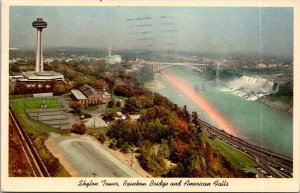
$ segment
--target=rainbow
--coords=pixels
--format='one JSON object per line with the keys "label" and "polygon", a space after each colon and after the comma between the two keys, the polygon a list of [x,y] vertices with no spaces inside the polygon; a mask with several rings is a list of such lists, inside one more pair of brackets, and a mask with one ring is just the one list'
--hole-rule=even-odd
{"label": "rainbow", "polygon": [[200,94],[196,94],[192,88],[181,79],[175,76],[168,74],[163,74],[163,77],[170,83],[180,90],[191,100],[198,106],[208,115],[211,120],[215,122],[220,129],[224,129],[224,131],[233,135],[234,134],[234,130],[231,124],[218,110],[218,109]]}

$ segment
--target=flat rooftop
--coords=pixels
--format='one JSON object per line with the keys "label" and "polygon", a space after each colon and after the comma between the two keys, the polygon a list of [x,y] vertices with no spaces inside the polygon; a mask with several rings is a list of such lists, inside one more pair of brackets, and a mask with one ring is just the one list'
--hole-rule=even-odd
{"label": "flat rooftop", "polygon": [[77,100],[82,100],[87,99],[85,95],[79,90],[73,89],[75,90],[71,90],[71,93],[75,96]]}
{"label": "flat rooftop", "polygon": [[33,71],[29,71],[27,72],[23,72],[22,74],[24,77],[30,81],[31,80],[63,80],[64,78],[65,77],[61,74],[57,72],[51,71],[45,71],[37,72]]}

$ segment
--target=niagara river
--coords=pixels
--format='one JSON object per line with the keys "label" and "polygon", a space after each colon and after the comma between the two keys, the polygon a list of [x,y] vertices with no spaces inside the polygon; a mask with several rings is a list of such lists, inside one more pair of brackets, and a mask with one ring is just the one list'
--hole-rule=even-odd
{"label": "niagara river", "polygon": [[[194,111],[198,112],[200,118],[209,123],[227,132],[225,126],[218,124],[218,119],[208,112],[212,108],[216,108],[216,110],[224,120],[230,123],[233,134],[238,137],[248,142],[273,152],[292,157],[293,147],[293,114],[269,107],[257,101],[252,101],[235,95],[229,92],[224,92],[223,88],[217,85],[215,81],[206,81],[199,72],[180,67],[174,67],[165,69],[160,73],[155,73],[155,81],[159,86],[150,89],[167,97],[172,101],[182,107],[185,104],[190,112]],[[197,100],[191,100],[186,92],[176,86],[166,78],[168,74],[174,77],[178,77],[178,81],[193,90],[198,85],[199,89],[193,93],[204,99],[201,103],[209,103],[208,109],[203,108]]]}

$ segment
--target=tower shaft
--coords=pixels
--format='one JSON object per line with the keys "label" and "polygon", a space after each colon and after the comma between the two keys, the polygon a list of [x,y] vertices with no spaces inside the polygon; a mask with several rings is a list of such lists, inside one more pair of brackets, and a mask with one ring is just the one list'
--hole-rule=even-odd
{"label": "tower shaft", "polygon": [[43,71],[44,71],[43,63],[43,59],[42,44],[42,37],[41,30],[37,29],[37,41],[36,56],[36,65],[35,70],[36,72]]}

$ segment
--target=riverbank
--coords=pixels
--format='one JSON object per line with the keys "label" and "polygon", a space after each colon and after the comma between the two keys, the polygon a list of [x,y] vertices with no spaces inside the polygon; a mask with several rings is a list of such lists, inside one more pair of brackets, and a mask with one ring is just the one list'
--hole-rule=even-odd
{"label": "riverbank", "polygon": [[274,99],[274,97],[268,96],[264,96],[260,98],[257,101],[262,103],[270,107],[278,109],[284,111],[291,113],[293,113],[293,105],[289,104],[279,100]]}

